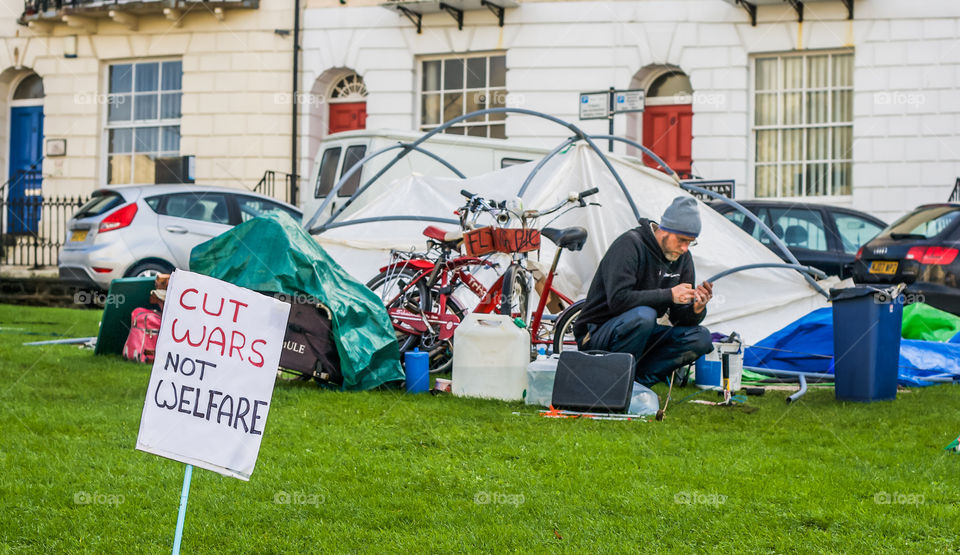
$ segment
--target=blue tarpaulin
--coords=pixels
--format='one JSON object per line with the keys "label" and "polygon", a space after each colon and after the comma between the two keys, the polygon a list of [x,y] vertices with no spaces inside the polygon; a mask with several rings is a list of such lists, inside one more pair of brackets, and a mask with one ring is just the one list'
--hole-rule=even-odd
{"label": "blue tarpaulin", "polygon": [[[744,354],[744,366],[751,367],[814,373],[833,373],[833,316],[831,306],[814,311],[799,319],[755,344],[746,348]],[[936,384],[923,378],[936,377],[960,380],[960,344],[902,339],[901,344],[898,377],[898,384],[906,386],[923,386]]]}

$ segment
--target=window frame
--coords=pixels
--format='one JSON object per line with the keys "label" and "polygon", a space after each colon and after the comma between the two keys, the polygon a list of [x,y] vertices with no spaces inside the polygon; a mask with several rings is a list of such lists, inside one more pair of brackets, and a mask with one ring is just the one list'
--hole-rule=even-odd
{"label": "window frame", "polygon": [[[859,213],[852,210],[848,210],[835,207],[825,207],[825,211],[833,229],[834,239],[836,243],[836,250],[841,253],[855,255],[858,249],[876,237],[886,228],[886,224],[872,220]],[[843,244],[844,236],[840,229],[840,224],[837,220],[838,217],[846,217],[858,219],[870,225],[878,228],[876,233],[870,238],[864,241],[851,252],[847,252]]]}
{"label": "window frame", "polygon": [[[853,135],[854,123],[854,97],[855,89],[854,76],[856,69],[856,51],[853,47],[811,50],[751,53],[749,66],[748,109],[749,134],[748,149],[748,187],[751,198],[762,200],[781,200],[805,202],[815,202],[819,199],[834,202],[853,202],[853,164],[852,147],[857,138]],[[806,133],[801,134],[801,155],[799,161],[786,163],[782,160],[783,148],[782,134],[778,133],[776,160],[772,163],[759,163],[757,159],[758,141],[758,130],[830,129],[825,142],[833,155],[834,128],[850,127],[851,133],[850,143],[851,151],[844,157],[834,157],[823,159],[807,159],[808,137]],[[801,123],[793,124],[776,123],[771,125],[757,126],[757,61],[771,58],[777,59],[776,118],[778,122],[782,120],[781,108],[784,93],[801,93]],[[832,121],[817,123],[807,123],[807,95],[811,92],[825,92],[827,100],[826,112],[832,116],[833,92],[846,91],[850,93],[850,119],[843,123]],[[784,58],[803,58],[801,88],[786,89],[782,79],[782,66]],[[827,85],[823,87],[811,87],[809,83],[807,58],[828,55]],[[801,195],[786,195],[782,189],[782,167],[798,163],[802,168],[803,181],[800,186]],[[817,195],[803,195],[811,172],[809,168],[815,164],[827,164],[826,194]],[[757,169],[761,166],[772,166],[777,168],[774,194],[770,196],[757,196]],[[833,56],[851,55],[850,84],[840,87],[833,85],[834,69]],[[838,163],[850,164],[849,182],[851,192],[843,194],[834,194],[834,169]]]}
{"label": "window frame", "polygon": [[[232,198],[232,194],[228,191],[186,191],[167,192],[156,194],[144,198],[144,202],[160,216],[216,225],[236,226],[236,218],[234,215],[235,208],[231,205],[235,202]],[[168,208],[169,200],[173,197],[186,197],[191,195],[196,202],[211,196],[217,196],[222,197],[227,210],[227,222],[225,223],[202,219],[191,218],[184,216],[173,215],[168,212]],[[152,207],[148,202],[154,199],[159,199],[156,208]]]}
{"label": "window frame", "polygon": [[[831,239],[830,225],[827,219],[828,215],[822,207],[812,206],[798,206],[794,207],[776,206],[765,206],[766,218],[764,222],[773,230],[780,220],[791,218],[790,214],[794,211],[815,215],[819,218],[819,230],[822,235],[824,249],[810,247],[813,236],[807,228],[807,246],[791,245],[786,240],[787,227],[782,227],[783,235],[780,239],[790,250],[803,251],[814,253],[830,253],[834,251]],[[811,222],[815,226],[816,222],[799,217],[793,216],[794,220]],[[784,212],[775,218],[776,211]]]}
{"label": "window frame", "polygon": [[[332,193],[333,188],[339,180],[338,175],[346,145],[340,144],[332,144],[322,149],[318,156],[320,161],[317,165],[317,173],[314,184],[314,199],[324,199]],[[337,151],[337,159],[333,171],[333,181],[330,185],[330,189],[322,193],[320,191],[326,159],[326,154],[331,151]]]}
{"label": "window frame", "polygon": [[[507,76],[509,69],[506,50],[498,50],[424,55],[416,57],[416,90],[414,106],[414,128],[423,133],[429,132],[444,123],[443,114],[443,107],[441,103],[441,121],[436,124],[423,124],[423,101],[425,92],[423,88],[424,68],[424,63],[431,61],[441,61],[440,88],[436,91],[428,91],[442,94],[449,90],[459,90],[466,94],[478,92],[479,88],[468,88],[465,83],[463,89],[446,89],[443,82],[444,78],[443,68],[445,60],[458,59],[487,58],[487,72],[485,84],[482,88],[488,96],[486,107],[490,108],[489,95],[491,91],[503,89],[505,99],[502,105],[506,106],[506,97],[510,95],[507,85]],[[508,114],[504,114],[503,120],[490,121],[490,114],[486,114],[484,122],[472,122],[464,121],[454,125],[453,128],[463,128],[465,132],[461,134],[451,133],[443,133],[468,137],[505,140],[509,138],[506,132],[506,123]],[[490,57],[504,57],[504,78],[503,85],[494,87],[490,83]],[[465,129],[470,127],[486,127],[486,134],[482,136],[469,135]],[[491,127],[502,125],[504,130],[503,137],[495,137],[491,135]],[[464,111],[461,115],[468,113]]]}
{"label": "window frame", "polygon": [[302,213],[298,214],[291,208],[276,200],[247,194],[237,193],[231,193],[232,199],[236,204],[238,220],[236,226],[249,220],[243,220],[243,212],[242,203],[245,201],[255,201],[265,203],[265,204],[275,206],[277,210],[281,211],[287,214],[298,222],[302,220]]}
{"label": "window frame", "polygon": [[[339,177],[336,178],[338,182],[358,163],[367,155],[367,149],[368,145],[365,143],[350,144],[345,146],[339,161]],[[363,184],[363,166],[357,172],[352,175],[349,181],[345,182],[343,186],[337,194],[338,197],[350,197],[354,195]],[[352,153],[354,153],[359,149],[363,149],[359,157],[352,161],[348,167],[347,163]]]}
{"label": "window frame", "polygon": [[[161,128],[175,125],[181,130],[183,117],[182,110],[184,93],[183,84],[183,56],[163,56],[165,57],[105,60],[102,66],[100,90],[105,91],[96,97],[100,102],[102,109],[100,129],[101,141],[99,166],[101,174],[100,181],[105,186],[144,186],[158,184],[153,182],[143,183],[136,181],[132,163],[131,164],[131,182],[113,184],[109,183],[110,129],[134,129],[146,127],[156,127]],[[158,100],[156,120],[133,120],[134,105],[131,105],[131,121],[113,125],[109,120],[110,93],[110,70],[112,66],[128,64],[134,65],[158,63]],[[163,89],[162,84],[163,62],[181,62],[180,80],[180,117],[175,119],[160,119]],[[134,80],[130,94],[135,95],[136,84]],[[162,137],[162,130],[158,134],[158,147]],[[175,157],[183,156],[181,147]],[[167,153],[158,149],[152,154]],[[180,136],[178,143],[182,143],[182,132],[178,131]],[[130,156],[136,155],[135,150]]]}

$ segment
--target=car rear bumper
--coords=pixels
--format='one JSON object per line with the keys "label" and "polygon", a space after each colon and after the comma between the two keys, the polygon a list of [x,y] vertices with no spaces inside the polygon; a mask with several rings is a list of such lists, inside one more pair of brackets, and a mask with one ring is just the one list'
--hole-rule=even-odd
{"label": "car rear bumper", "polygon": [[84,268],[71,266],[65,266],[61,265],[59,268],[59,277],[60,281],[69,286],[76,286],[81,288],[104,289],[102,285],[96,282]]}
{"label": "car rear bumper", "polygon": [[[123,276],[130,264],[129,255],[122,249],[113,244],[88,246],[81,248],[64,248],[60,254],[58,263],[61,280],[72,285],[91,286],[104,290],[108,290],[112,280]],[[109,268],[109,272],[97,272],[93,268]]]}

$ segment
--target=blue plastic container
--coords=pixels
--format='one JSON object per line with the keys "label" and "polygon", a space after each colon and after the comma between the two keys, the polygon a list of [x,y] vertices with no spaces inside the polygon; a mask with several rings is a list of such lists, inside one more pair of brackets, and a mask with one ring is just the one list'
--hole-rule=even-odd
{"label": "blue plastic container", "polygon": [[833,311],[835,399],[868,402],[878,400],[891,400],[896,398],[903,304],[895,295],[863,286],[830,291]]}
{"label": "blue plastic container", "polygon": [[695,384],[701,389],[705,389],[722,390],[722,368],[720,362],[707,361],[705,357],[701,356],[695,363]]}
{"label": "blue plastic container", "polygon": [[425,352],[420,352],[417,347],[412,351],[405,352],[405,361],[406,389],[407,393],[423,393],[428,391],[429,385],[429,354]]}

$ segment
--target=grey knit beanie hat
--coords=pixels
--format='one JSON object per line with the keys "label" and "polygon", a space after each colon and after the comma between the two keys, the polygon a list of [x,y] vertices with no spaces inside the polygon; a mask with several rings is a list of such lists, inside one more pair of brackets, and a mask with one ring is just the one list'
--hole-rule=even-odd
{"label": "grey knit beanie hat", "polygon": [[701,230],[701,222],[697,202],[693,197],[687,196],[683,196],[674,198],[672,203],[664,212],[659,225],[660,229],[669,232],[696,238]]}

